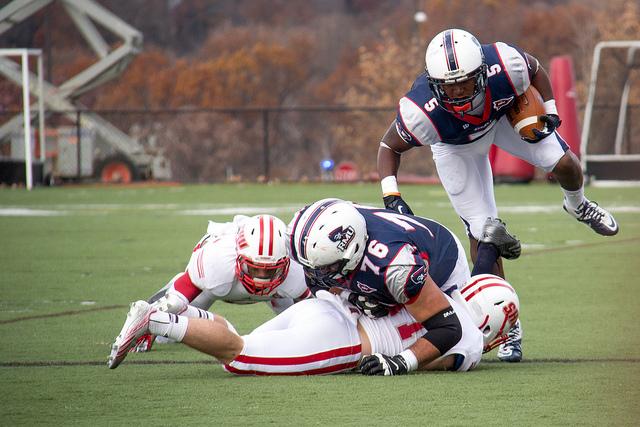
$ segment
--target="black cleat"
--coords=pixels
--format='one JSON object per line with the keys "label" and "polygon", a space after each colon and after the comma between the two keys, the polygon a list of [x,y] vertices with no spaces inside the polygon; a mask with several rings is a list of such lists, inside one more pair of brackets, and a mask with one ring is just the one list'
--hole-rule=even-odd
{"label": "black cleat", "polygon": [[506,259],[517,259],[521,253],[521,242],[513,235],[509,234],[506,228],[506,224],[498,218],[494,218],[488,217],[484,225],[481,238],[479,240],[484,243],[489,243],[494,245],[498,249],[500,256]]}

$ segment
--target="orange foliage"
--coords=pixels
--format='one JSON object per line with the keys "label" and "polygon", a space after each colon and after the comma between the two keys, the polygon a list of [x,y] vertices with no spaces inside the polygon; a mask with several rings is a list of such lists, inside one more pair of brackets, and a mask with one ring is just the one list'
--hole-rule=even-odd
{"label": "orange foliage", "polygon": [[[574,61],[579,99],[584,101],[594,45],[601,40],[640,38],[640,5],[637,1],[607,0],[530,1],[526,0],[425,0],[398,2],[390,0],[355,0],[332,6],[317,6],[323,2],[261,2],[241,1],[217,4],[202,0],[179,3],[154,16],[168,18],[158,25],[164,35],[150,40],[170,40],[165,47],[145,47],[145,51],[135,57],[121,77],[82,97],[83,104],[95,109],[134,109],[248,107],[320,104],[335,105],[394,107],[424,66],[424,50],[428,41],[442,29],[454,27],[463,28],[475,34],[483,44],[501,40],[516,45],[535,56],[546,66],[554,55],[571,55]],[[287,141],[273,148],[274,157],[287,158],[292,166],[282,166],[283,173],[305,175],[319,154],[357,162],[365,173],[375,170],[375,157],[378,141],[394,118],[394,111],[377,113],[361,112],[320,115],[283,113],[270,115],[270,141]],[[248,113],[243,115],[179,115],[148,125],[149,130],[161,125],[159,145],[166,149],[187,180],[222,179],[227,171],[220,165],[256,162],[256,144],[262,137],[260,116]],[[67,44],[65,48],[53,48],[53,82],[58,84],[95,62],[81,46]],[[403,172],[434,173],[427,150],[412,150],[420,153],[414,158],[403,156]],[[429,19],[421,25],[413,21],[414,7],[426,11]],[[125,13],[138,14],[137,7],[126,2],[112,2]],[[69,36],[62,30],[56,30],[55,37],[68,43]],[[62,22],[59,7],[52,9],[55,23]]]}

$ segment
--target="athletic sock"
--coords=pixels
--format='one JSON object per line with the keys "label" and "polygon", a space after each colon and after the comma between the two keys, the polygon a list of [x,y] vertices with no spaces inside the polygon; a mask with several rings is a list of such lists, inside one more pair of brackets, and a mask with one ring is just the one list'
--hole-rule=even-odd
{"label": "athletic sock", "polygon": [[564,198],[566,201],[566,207],[575,211],[586,199],[584,195],[584,186],[579,189],[574,191],[567,190],[563,188]]}
{"label": "athletic sock", "polygon": [[191,318],[200,318],[205,319],[214,320],[214,313],[201,309],[191,305],[188,305],[184,311],[179,315]]}
{"label": "athletic sock", "polygon": [[150,315],[149,322],[149,330],[151,334],[172,339],[178,342],[181,342],[185,335],[187,330],[189,319],[187,317],[160,311],[156,311]]}
{"label": "athletic sock", "polygon": [[493,268],[499,257],[499,252],[495,245],[489,243],[479,242],[478,247],[476,260],[474,264],[473,269],[471,273],[472,276],[480,274],[493,274]]}

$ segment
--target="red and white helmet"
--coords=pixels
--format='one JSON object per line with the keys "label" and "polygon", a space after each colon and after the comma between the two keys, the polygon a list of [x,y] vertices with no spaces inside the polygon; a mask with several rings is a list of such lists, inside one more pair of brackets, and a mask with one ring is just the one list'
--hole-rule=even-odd
{"label": "red and white helmet", "polygon": [[[429,85],[434,95],[442,107],[455,113],[466,112],[476,107],[483,98],[488,79],[487,66],[481,45],[473,35],[461,29],[448,29],[436,35],[428,45],[425,55],[425,68]],[[475,87],[472,95],[461,98],[450,98],[445,92],[443,85],[460,83],[475,78]]]}
{"label": "red and white helmet", "polygon": [[288,239],[286,235],[286,226],[283,221],[271,215],[259,215],[249,218],[241,224],[236,236],[236,275],[249,293],[257,295],[268,295],[286,279],[290,263],[287,250]]}
{"label": "red and white helmet", "polygon": [[484,337],[484,352],[487,352],[506,341],[508,332],[518,319],[519,313],[519,299],[513,287],[503,279],[497,276],[489,274],[474,275],[462,289],[461,293],[466,302],[475,324],[481,331]]}

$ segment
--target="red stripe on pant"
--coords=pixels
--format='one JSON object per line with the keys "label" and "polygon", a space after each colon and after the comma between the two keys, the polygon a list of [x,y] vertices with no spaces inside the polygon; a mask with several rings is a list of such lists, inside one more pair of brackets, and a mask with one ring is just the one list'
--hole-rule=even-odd
{"label": "red stripe on pant", "polygon": [[317,353],[304,356],[290,357],[264,357],[245,355],[239,355],[233,360],[241,363],[271,365],[294,365],[303,364],[326,360],[332,358],[357,354],[361,352],[361,345],[360,344],[353,346],[339,348]]}
{"label": "red stripe on pant", "polygon": [[235,368],[229,365],[225,365],[226,369],[233,374],[242,375],[271,376],[290,376],[313,375],[329,374],[354,369],[358,364],[357,360],[356,362],[350,362],[327,367],[294,372],[270,372],[254,370],[244,370]]}

